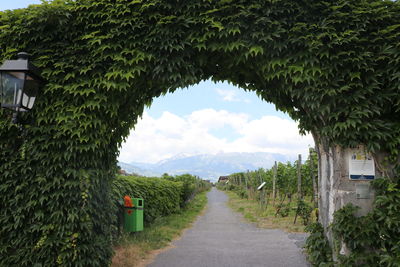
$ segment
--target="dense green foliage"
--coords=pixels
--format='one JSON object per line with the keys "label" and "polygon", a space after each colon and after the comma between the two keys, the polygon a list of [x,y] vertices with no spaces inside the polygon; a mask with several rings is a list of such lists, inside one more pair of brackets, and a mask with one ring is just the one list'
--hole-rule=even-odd
{"label": "dense green foliage", "polygon": [[313,223],[306,226],[306,231],[310,233],[310,236],[307,238],[305,246],[307,253],[307,259],[315,266],[321,267],[325,266],[326,267],[334,267],[332,256],[332,251],[326,238],[324,234],[324,229],[320,223]]}
{"label": "dense green foliage", "polygon": [[209,79],[229,81],[247,90],[254,90],[263,98],[300,121],[301,131],[310,130],[316,138],[346,146],[364,144],[373,151],[382,150],[396,158],[400,142],[399,47],[400,6],[398,1],[362,0],[317,1],[313,0],[212,0],[208,1],[146,0],[56,0],[24,9],[0,12],[0,60],[11,58],[20,50],[33,54],[34,63],[42,69],[48,84],[38,97],[34,111],[20,115],[20,121],[28,123],[21,128],[10,124],[10,112],[0,109],[0,265],[11,266],[55,265],[72,266],[107,266],[111,255],[111,226],[113,206],[110,195],[119,147],[147,105],[157,96]]}
{"label": "dense green foliage", "polygon": [[197,177],[187,174],[172,176],[165,174],[164,173],[163,178],[168,180],[170,181],[181,182],[183,187],[182,189],[180,206],[183,207],[198,193],[203,191],[209,189],[210,185],[210,183],[203,181]]}
{"label": "dense green foliage", "polygon": [[[400,262],[400,182],[393,183],[386,179],[377,179],[373,183],[377,196],[374,203],[374,208],[368,215],[360,217],[354,216],[358,208],[350,204],[334,213],[334,220],[331,226],[333,232],[336,238],[334,250],[338,260],[335,265],[344,266],[399,266]],[[330,249],[327,249],[327,242],[325,238],[322,234],[323,230],[321,226],[316,226],[311,232],[311,236],[308,240],[306,245],[311,261],[317,266],[327,266],[332,263],[329,255]],[[349,255],[340,255],[340,247],[342,241],[350,251]]]}

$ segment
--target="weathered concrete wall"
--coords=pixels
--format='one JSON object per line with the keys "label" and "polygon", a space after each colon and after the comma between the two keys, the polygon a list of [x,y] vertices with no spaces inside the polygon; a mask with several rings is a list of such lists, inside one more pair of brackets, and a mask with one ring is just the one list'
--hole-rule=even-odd
{"label": "weathered concrete wall", "polygon": [[[317,144],[317,151],[319,155],[319,164],[318,168],[319,174],[319,222],[323,225],[327,237],[332,247],[333,239],[331,231],[328,226],[333,222],[333,213],[349,203],[361,207],[356,215],[360,216],[365,215],[372,209],[372,205],[375,197],[373,190],[371,189],[369,199],[359,199],[356,195],[356,186],[362,184],[369,185],[370,181],[355,181],[349,179],[349,160],[351,155],[352,149],[348,149],[337,146],[329,147],[322,144]],[[346,248],[343,246],[340,252],[344,254],[348,252]],[[361,151],[364,148],[360,147]]]}

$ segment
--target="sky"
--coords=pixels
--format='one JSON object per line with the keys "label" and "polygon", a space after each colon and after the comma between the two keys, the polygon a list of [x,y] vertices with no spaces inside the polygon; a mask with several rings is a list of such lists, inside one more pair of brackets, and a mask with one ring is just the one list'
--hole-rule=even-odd
{"label": "sky", "polygon": [[[274,105],[261,100],[254,92],[248,92],[227,83],[215,83],[211,81],[204,81],[199,84],[170,93],[153,100],[153,104],[145,110],[144,114],[121,147],[119,160],[123,162],[141,162],[154,163],[178,155],[212,154],[224,152],[271,152],[294,156],[300,153],[307,159],[308,148],[315,146],[311,135],[300,136],[296,123],[288,115],[276,110]],[[23,8],[31,4],[39,4],[41,0],[0,0],[0,10]]]}
{"label": "sky", "polygon": [[185,89],[180,89],[173,93],[154,99],[153,103],[150,108],[146,109],[143,116],[122,146],[119,159],[124,162],[145,162],[152,163],[181,154],[191,155],[202,154],[214,154],[224,152],[271,152],[294,156],[300,153],[307,159],[308,148],[315,145],[311,135],[300,136],[297,124],[286,114],[276,110],[274,105],[261,100],[254,92],[247,92],[240,88],[231,85],[226,82],[222,83],[214,83],[210,81],[205,81]]}
{"label": "sky", "polygon": [[31,4],[39,4],[43,1],[39,0],[0,0],[0,9],[1,11],[6,10],[21,8],[24,8]]}

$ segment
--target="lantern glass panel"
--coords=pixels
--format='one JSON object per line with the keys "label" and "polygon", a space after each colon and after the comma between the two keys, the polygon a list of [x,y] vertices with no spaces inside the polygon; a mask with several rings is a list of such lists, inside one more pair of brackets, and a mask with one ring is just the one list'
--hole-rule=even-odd
{"label": "lantern glass panel", "polygon": [[28,109],[32,109],[32,108],[34,104],[35,100],[40,84],[37,80],[33,79],[30,75],[26,75],[25,85],[22,98],[22,106]]}
{"label": "lantern glass panel", "polygon": [[24,86],[24,78],[25,74],[18,72],[2,72],[1,83],[1,103],[2,107],[10,108],[17,110],[21,103],[21,99],[22,93]]}

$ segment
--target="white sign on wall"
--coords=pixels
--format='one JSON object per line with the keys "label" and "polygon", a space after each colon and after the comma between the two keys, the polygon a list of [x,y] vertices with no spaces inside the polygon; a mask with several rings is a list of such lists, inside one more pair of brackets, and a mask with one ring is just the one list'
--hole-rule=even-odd
{"label": "white sign on wall", "polygon": [[373,180],[375,177],[375,166],[373,158],[370,154],[366,153],[363,151],[357,150],[355,150],[350,152],[349,161],[349,178],[352,180]]}

